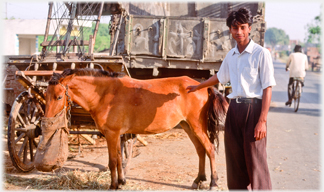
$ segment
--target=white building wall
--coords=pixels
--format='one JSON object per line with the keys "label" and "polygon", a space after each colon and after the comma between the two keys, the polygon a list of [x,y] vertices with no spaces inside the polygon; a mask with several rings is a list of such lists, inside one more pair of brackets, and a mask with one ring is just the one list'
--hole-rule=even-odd
{"label": "white building wall", "polygon": [[[3,41],[4,39],[3,46],[3,55],[29,55],[33,54],[38,51],[36,49],[36,36],[44,35],[46,26],[46,20],[32,19],[34,20],[15,19],[11,20],[3,20],[4,27],[3,28]],[[50,29],[50,35],[54,34],[54,29]],[[19,40],[17,42],[17,35]],[[37,42],[38,44],[42,42]]]}
{"label": "white building wall", "polygon": [[36,37],[32,36],[29,38],[25,38],[19,37],[19,54],[22,55],[30,55],[35,53],[36,41]]}
{"label": "white building wall", "polygon": [[19,55],[19,38],[17,34],[16,33],[14,38],[16,39],[14,39],[15,47],[14,53],[15,55]]}
{"label": "white building wall", "polygon": [[16,34],[17,33],[12,33],[12,30],[10,26],[5,26],[3,29],[3,35],[4,35],[3,39],[4,41],[2,47],[3,45],[3,54],[6,55],[14,55],[19,54],[19,51],[16,46],[18,42],[18,38]]}

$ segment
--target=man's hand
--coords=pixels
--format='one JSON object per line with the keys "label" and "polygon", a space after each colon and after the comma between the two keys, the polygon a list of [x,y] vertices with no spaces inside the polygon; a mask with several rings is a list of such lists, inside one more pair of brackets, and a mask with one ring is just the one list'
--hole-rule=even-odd
{"label": "man's hand", "polygon": [[260,140],[264,138],[265,136],[266,138],[266,122],[258,122],[255,128],[254,133],[254,137],[256,140]]}
{"label": "man's hand", "polygon": [[270,107],[272,92],[272,87],[270,86],[264,89],[263,90],[262,103],[262,107],[259,119],[254,131],[254,137],[256,140],[260,140],[266,137],[266,129],[267,115]]}
{"label": "man's hand", "polygon": [[189,86],[185,89],[188,90],[188,93],[193,92],[198,90],[198,85],[191,85],[193,86]]}
{"label": "man's hand", "polygon": [[193,92],[206,87],[215,85],[216,84],[219,82],[217,77],[217,73],[211,77],[207,80],[203,82],[198,85],[192,85],[187,87],[186,90],[188,90],[188,93]]}

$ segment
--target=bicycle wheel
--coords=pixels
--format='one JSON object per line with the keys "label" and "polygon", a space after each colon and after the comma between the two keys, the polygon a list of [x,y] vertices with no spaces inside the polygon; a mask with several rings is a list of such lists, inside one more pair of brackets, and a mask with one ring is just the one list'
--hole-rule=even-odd
{"label": "bicycle wheel", "polygon": [[299,81],[296,81],[294,96],[294,111],[297,112],[299,107],[301,92],[301,85]]}

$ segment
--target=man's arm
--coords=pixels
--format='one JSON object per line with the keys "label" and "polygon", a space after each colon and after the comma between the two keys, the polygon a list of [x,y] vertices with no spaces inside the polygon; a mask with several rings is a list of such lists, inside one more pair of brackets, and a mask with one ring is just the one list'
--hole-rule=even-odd
{"label": "man's arm", "polygon": [[290,67],[291,59],[291,55],[289,55],[288,60],[286,64],[286,71],[288,71],[289,65]]}
{"label": "man's arm", "polygon": [[305,65],[305,71],[309,70],[308,69],[308,59],[306,55],[304,56],[306,56]]}
{"label": "man's arm", "polygon": [[266,131],[267,133],[266,127],[267,117],[270,106],[271,99],[272,95],[272,87],[270,86],[264,89],[263,88],[262,105],[261,113],[259,119],[259,120],[255,128],[254,135],[254,136],[256,140],[260,140],[266,137]]}
{"label": "man's arm", "polygon": [[189,86],[185,89],[188,90],[188,93],[196,91],[205,87],[207,87],[211,86],[216,85],[219,81],[217,77],[217,74],[214,75],[210,78],[207,80],[203,82],[198,85],[194,86],[195,85]]}

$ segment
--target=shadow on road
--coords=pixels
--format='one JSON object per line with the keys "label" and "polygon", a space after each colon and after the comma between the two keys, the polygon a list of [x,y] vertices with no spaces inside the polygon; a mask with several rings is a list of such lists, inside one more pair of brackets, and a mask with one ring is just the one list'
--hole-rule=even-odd
{"label": "shadow on road", "polygon": [[302,115],[314,116],[319,117],[321,116],[321,111],[318,109],[313,109],[299,108],[297,112],[294,112],[293,106],[289,107],[270,107],[270,112],[287,113],[294,113]]}
{"label": "shadow on road", "polygon": [[178,184],[173,184],[162,182],[151,181],[151,180],[140,179],[129,177],[126,176],[126,179],[141,181],[152,183],[160,185],[164,185],[178,188],[183,189],[191,189],[191,186],[180,185]]}
{"label": "shadow on road", "polygon": [[282,64],[282,66],[280,65],[274,65],[274,69],[277,70],[285,70],[285,64]]}
{"label": "shadow on road", "polygon": [[[72,162],[70,161],[75,162],[82,163],[89,166],[90,167],[94,167],[99,169],[99,171],[107,171],[108,169],[107,167],[101,164],[99,164],[87,161],[72,159],[67,161],[68,162]],[[66,166],[62,167],[67,171],[71,171],[76,170],[76,168],[71,168],[70,168]],[[79,168],[78,168],[77,168],[78,170],[83,171],[87,171]]]}
{"label": "shadow on road", "polygon": [[[314,104],[320,104],[320,100],[319,95],[318,93],[302,92],[301,99],[301,103]],[[287,89],[283,91],[272,91],[273,96],[272,99],[273,102],[280,102],[285,103],[288,99]]]}

